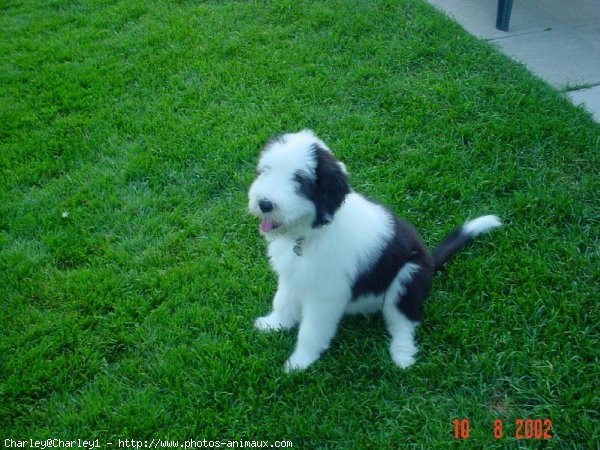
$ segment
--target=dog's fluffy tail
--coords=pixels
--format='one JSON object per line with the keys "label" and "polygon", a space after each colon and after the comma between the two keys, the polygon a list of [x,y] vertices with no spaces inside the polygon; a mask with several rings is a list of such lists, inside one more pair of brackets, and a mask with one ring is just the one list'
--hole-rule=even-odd
{"label": "dog's fluffy tail", "polygon": [[498,217],[494,215],[485,215],[467,222],[462,226],[455,229],[433,250],[432,255],[434,262],[434,267],[436,271],[440,269],[444,263],[448,261],[452,255],[467,245],[471,240],[474,237],[487,232],[502,225],[502,223]]}

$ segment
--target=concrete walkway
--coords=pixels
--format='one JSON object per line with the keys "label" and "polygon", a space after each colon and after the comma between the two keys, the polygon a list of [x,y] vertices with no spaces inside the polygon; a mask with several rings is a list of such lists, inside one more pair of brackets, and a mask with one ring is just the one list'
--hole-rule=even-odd
{"label": "concrete walkway", "polygon": [[426,0],[455,20],[466,30],[477,37],[494,43],[505,53],[514,59],[523,63],[535,74],[559,90],[565,92],[574,104],[582,105],[593,114],[594,120],[600,123],[600,0],[514,0],[508,33],[500,31],[495,28],[497,0]]}

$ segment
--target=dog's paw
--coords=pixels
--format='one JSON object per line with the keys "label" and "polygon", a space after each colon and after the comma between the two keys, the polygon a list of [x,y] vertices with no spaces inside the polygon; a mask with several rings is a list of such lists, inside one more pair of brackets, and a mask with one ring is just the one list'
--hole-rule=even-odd
{"label": "dog's paw", "polygon": [[255,321],[255,326],[258,330],[267,332],[272,331],[282,330],[288,328],[276,317],[272,314],[267,316],[257,318]]}
{"label": "dog's paw", "polygon": [[405,369],[413,365],[416,362],[415,355],[418,351],[414,348],[392,347],[391,346],[390,351],[392,358],[396,365],[403,369]]}
{"label": "dog's paw", "polygon": [[409,355],[405,354],[392,354],[392,357],[397,366],[398,366],[403,369],[405,369],[411,366],[415,363],[416,360],[415,360],[414,356]]}
{"label": "dog's paw", "polygon": [[284,366],[284,371],[287,373],[298,371],[302,371],[309,367],[312,363],[318,359],[318,354],[316,357],[313,355],[303,354],[298,352],[294,352],[286,362]]}

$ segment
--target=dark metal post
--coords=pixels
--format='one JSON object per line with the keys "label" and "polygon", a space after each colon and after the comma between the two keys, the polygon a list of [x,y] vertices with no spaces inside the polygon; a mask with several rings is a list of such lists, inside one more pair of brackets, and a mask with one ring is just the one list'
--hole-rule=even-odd
{"label": "dark metal post", "polygon": [[502,31],[508,31],[508,29],[512,7],[513,0],[498,0],[498,5],[496,23],[496,28]]}

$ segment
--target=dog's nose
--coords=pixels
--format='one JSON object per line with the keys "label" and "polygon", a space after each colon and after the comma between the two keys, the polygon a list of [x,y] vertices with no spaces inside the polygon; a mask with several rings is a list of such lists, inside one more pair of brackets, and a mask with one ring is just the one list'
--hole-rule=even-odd
{"label": "dog's nose", "polygon": [[259,206],[260,210],[264,213],[267,213],[272,211],[274,207],[272,203],[270,201],[263,199],[259,201]]}

